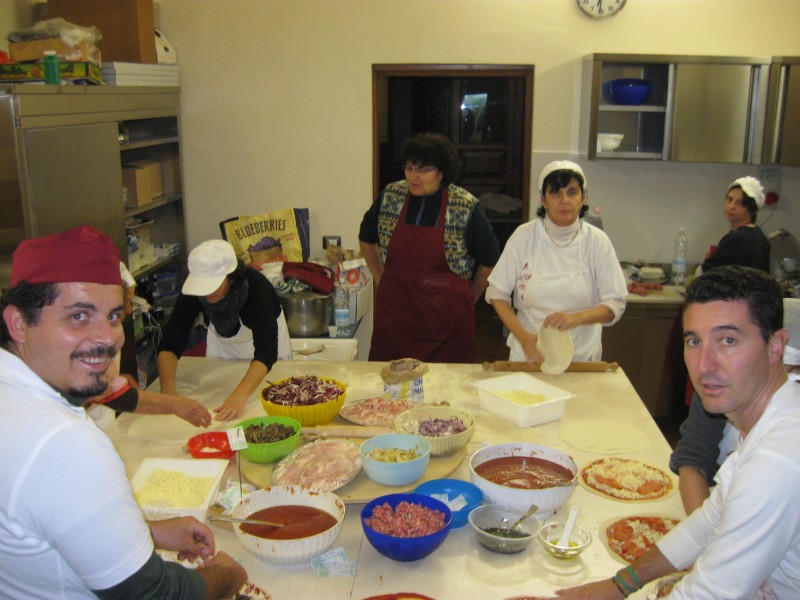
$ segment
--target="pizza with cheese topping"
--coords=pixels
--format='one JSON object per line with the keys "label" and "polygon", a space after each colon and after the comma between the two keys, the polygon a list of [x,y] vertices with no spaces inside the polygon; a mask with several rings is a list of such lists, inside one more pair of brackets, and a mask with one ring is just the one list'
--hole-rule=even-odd
{"label": "pizza with cheese topping", "polygon": [[603,496],[616,500],[634,502],[657,500],[663,499],[674,491],[675,487],[671,476],[663,470],[657,468],[635,460],[610,457],[606,457],[594,461],[581,470],[579,479],[586,488]]}
{"label": "pizza with cheese topping", "polygon": [[673,518],[658,516],[630,516],[615,521],[606,528],[607,543],[610,550],[629,563],[634,561],[640,557],[669,531],[678,524],[679,520]]}

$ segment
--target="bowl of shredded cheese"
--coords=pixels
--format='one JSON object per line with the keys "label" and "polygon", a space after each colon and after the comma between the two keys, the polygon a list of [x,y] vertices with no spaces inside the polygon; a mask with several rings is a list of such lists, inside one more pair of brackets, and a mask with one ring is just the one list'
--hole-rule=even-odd
{"label": "bowl of shredded cheese", "polygon": [[478,391],[480,406],[490,412],[519,427],[529,427],[557,420],[563,416],[566,400],[574,396],[571,392],[547,383],[527,373],[518,372],[487,379],[475,384]]}
{"label": "bowl of shredded cheese", "polygon": [[221,459],[210,459],[206,460],[150,458],[143,461],[131,480],[135,500],[139,505],[146,519],[162,519],[178,516],[193,516],[202,521],[206,518],[207,509],[212,502],[218,490],[224,472],[230,461]]}
{"label": "bowl of shredded cheese", "polygon": [[430,444],[423,437],[401,433],[391,433],[374,436],[363,442],[360,448],[362,468],[370,479],[382,485],[393,486],[407,485],[421,478],[426,471],[430,458]]}

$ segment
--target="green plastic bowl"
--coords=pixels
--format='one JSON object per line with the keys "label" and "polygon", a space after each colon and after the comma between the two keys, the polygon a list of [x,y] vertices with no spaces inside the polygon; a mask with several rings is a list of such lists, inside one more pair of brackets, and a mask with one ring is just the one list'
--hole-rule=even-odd
{"label": "green plastic bowl", "polygon": [[258,425],[267,426],[273,423],[288,425],[295,430],[295,434],[283,440],[269,443],[249,443],[247,448],[239,451],[240,455],[252,462],[261,463],[270,463],[275,462],[287,455],[295,449],[299,443],[301,426],[300,422],[292,418],[280,416],[262,416],[245,420],[239,423],[235,427],[241,426],[245,430],[250,425]]}

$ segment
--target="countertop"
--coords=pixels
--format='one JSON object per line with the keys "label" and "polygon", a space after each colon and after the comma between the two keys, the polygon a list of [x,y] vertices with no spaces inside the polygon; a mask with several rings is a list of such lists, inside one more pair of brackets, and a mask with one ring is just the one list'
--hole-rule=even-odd
{"label": "countertop", "polygon": [[676,304],[683,304],[685,295],[685,287],[679,286],[664,285],[662,290],[656,291],[651,291],[645,296],[641,296],[637,294],[628,294],[625,300],[629,303]]}
{"label": "countertop", "polygon": [[[452,531],[442,546],[424,560],[408,563],[395,562],[377,553],[363,536],[360,523],[361,504],[348,504],[344,526],[333,548],[342,547],[350,559],[357,562],[356,576],[320,577],[304,564],[287,570],[260,562],[245,552],[230,529],[212,524],[218,547],[243,562],[251,581],[267,590],[274,600],[296,600],[310,598],[341,599],[361,599],[380,594],[413,592],[441,600],[472,598],[500,600],[523,595],[551,595],[557,588],[609,577],[623,565],[606,551],[599,535],[612,520],[636,513],[654,513],[681,518],[685,516],[677,492],[660,501],[636,505],[605,499],[578,486],[561,513],[563,518],[573,504],[581,507],[579,522],[591,530],[593,543],[578,559],[563,562],[548,556],[535,541],[526,551],[515,555],[494,554],[479,545],[468,526]],[[569,452],[580,467],[600,456],[571,446],[559,437],[559,427],[579,421],[626,423],[640,431],[646,438],[647,448],[623,455],[667,470],[670,448],[622,370],[603,373],[566,373],[553,377],[536,372],[535,377],[574,393],[561,420],[529,428],[518,428],[481,409],[474,383],[505,374],[483,370],[481,365],[455,364],[431,364],[423,379],[425,401],[443,401],[476,415],[476,432],[467,449],[467,455],[486,444],[519,441],[548,445]],[[197,431],[175,417],[124,414],[106,429],[127,466],[129,478],[145,457],[189,457],[182,449],[188,436]],[[248,362],[185,357],[178,364],[178,393],[195,398],[210,408],[216,407],[235,381],[245,373]],[[354,399],[377,395],[383,390],[379,372],[385,363],[353,362],[345,363],[288,361],[276,363],[269,380],[304,374],[328,376],[347,382],[347,398]],[[264,414],[256,392],[250,400],[244,418]],[[468,457],[456,467],[452,477],[469,480]],[[235,458],[222,482],[236,478]],[[211,429],[225,429],[232,424],[215,423]],[[645,598],[643,591],[629,597]],[[347,423],[338,416],[336,422]]]}

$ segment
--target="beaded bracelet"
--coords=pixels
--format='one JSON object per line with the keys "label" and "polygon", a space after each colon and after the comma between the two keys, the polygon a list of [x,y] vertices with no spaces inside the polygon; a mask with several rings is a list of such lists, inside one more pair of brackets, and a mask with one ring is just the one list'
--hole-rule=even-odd
{"label": "beaded bracelet", "polygon": [[611,578],[611,580],[619,591],[622,594],[623,598],[627,598],[629,594],[624,589],[617,580],[617,576],[615,574],[615,576]]}
{"label": "beaded bracelet", "polygon": [[626,596],[636,591],[621,577],[619,573],[614,575],[614,581],[620,583],[627,591],[629,593],[624,595]]}
{"label": "beaded bracelet", "polygon": [[634,584],[639,587],[636,589],[641,589],[643,586],[642,582],[640,581],[632,567],[628,564],[625,568],[625,570],[630,576]]}

